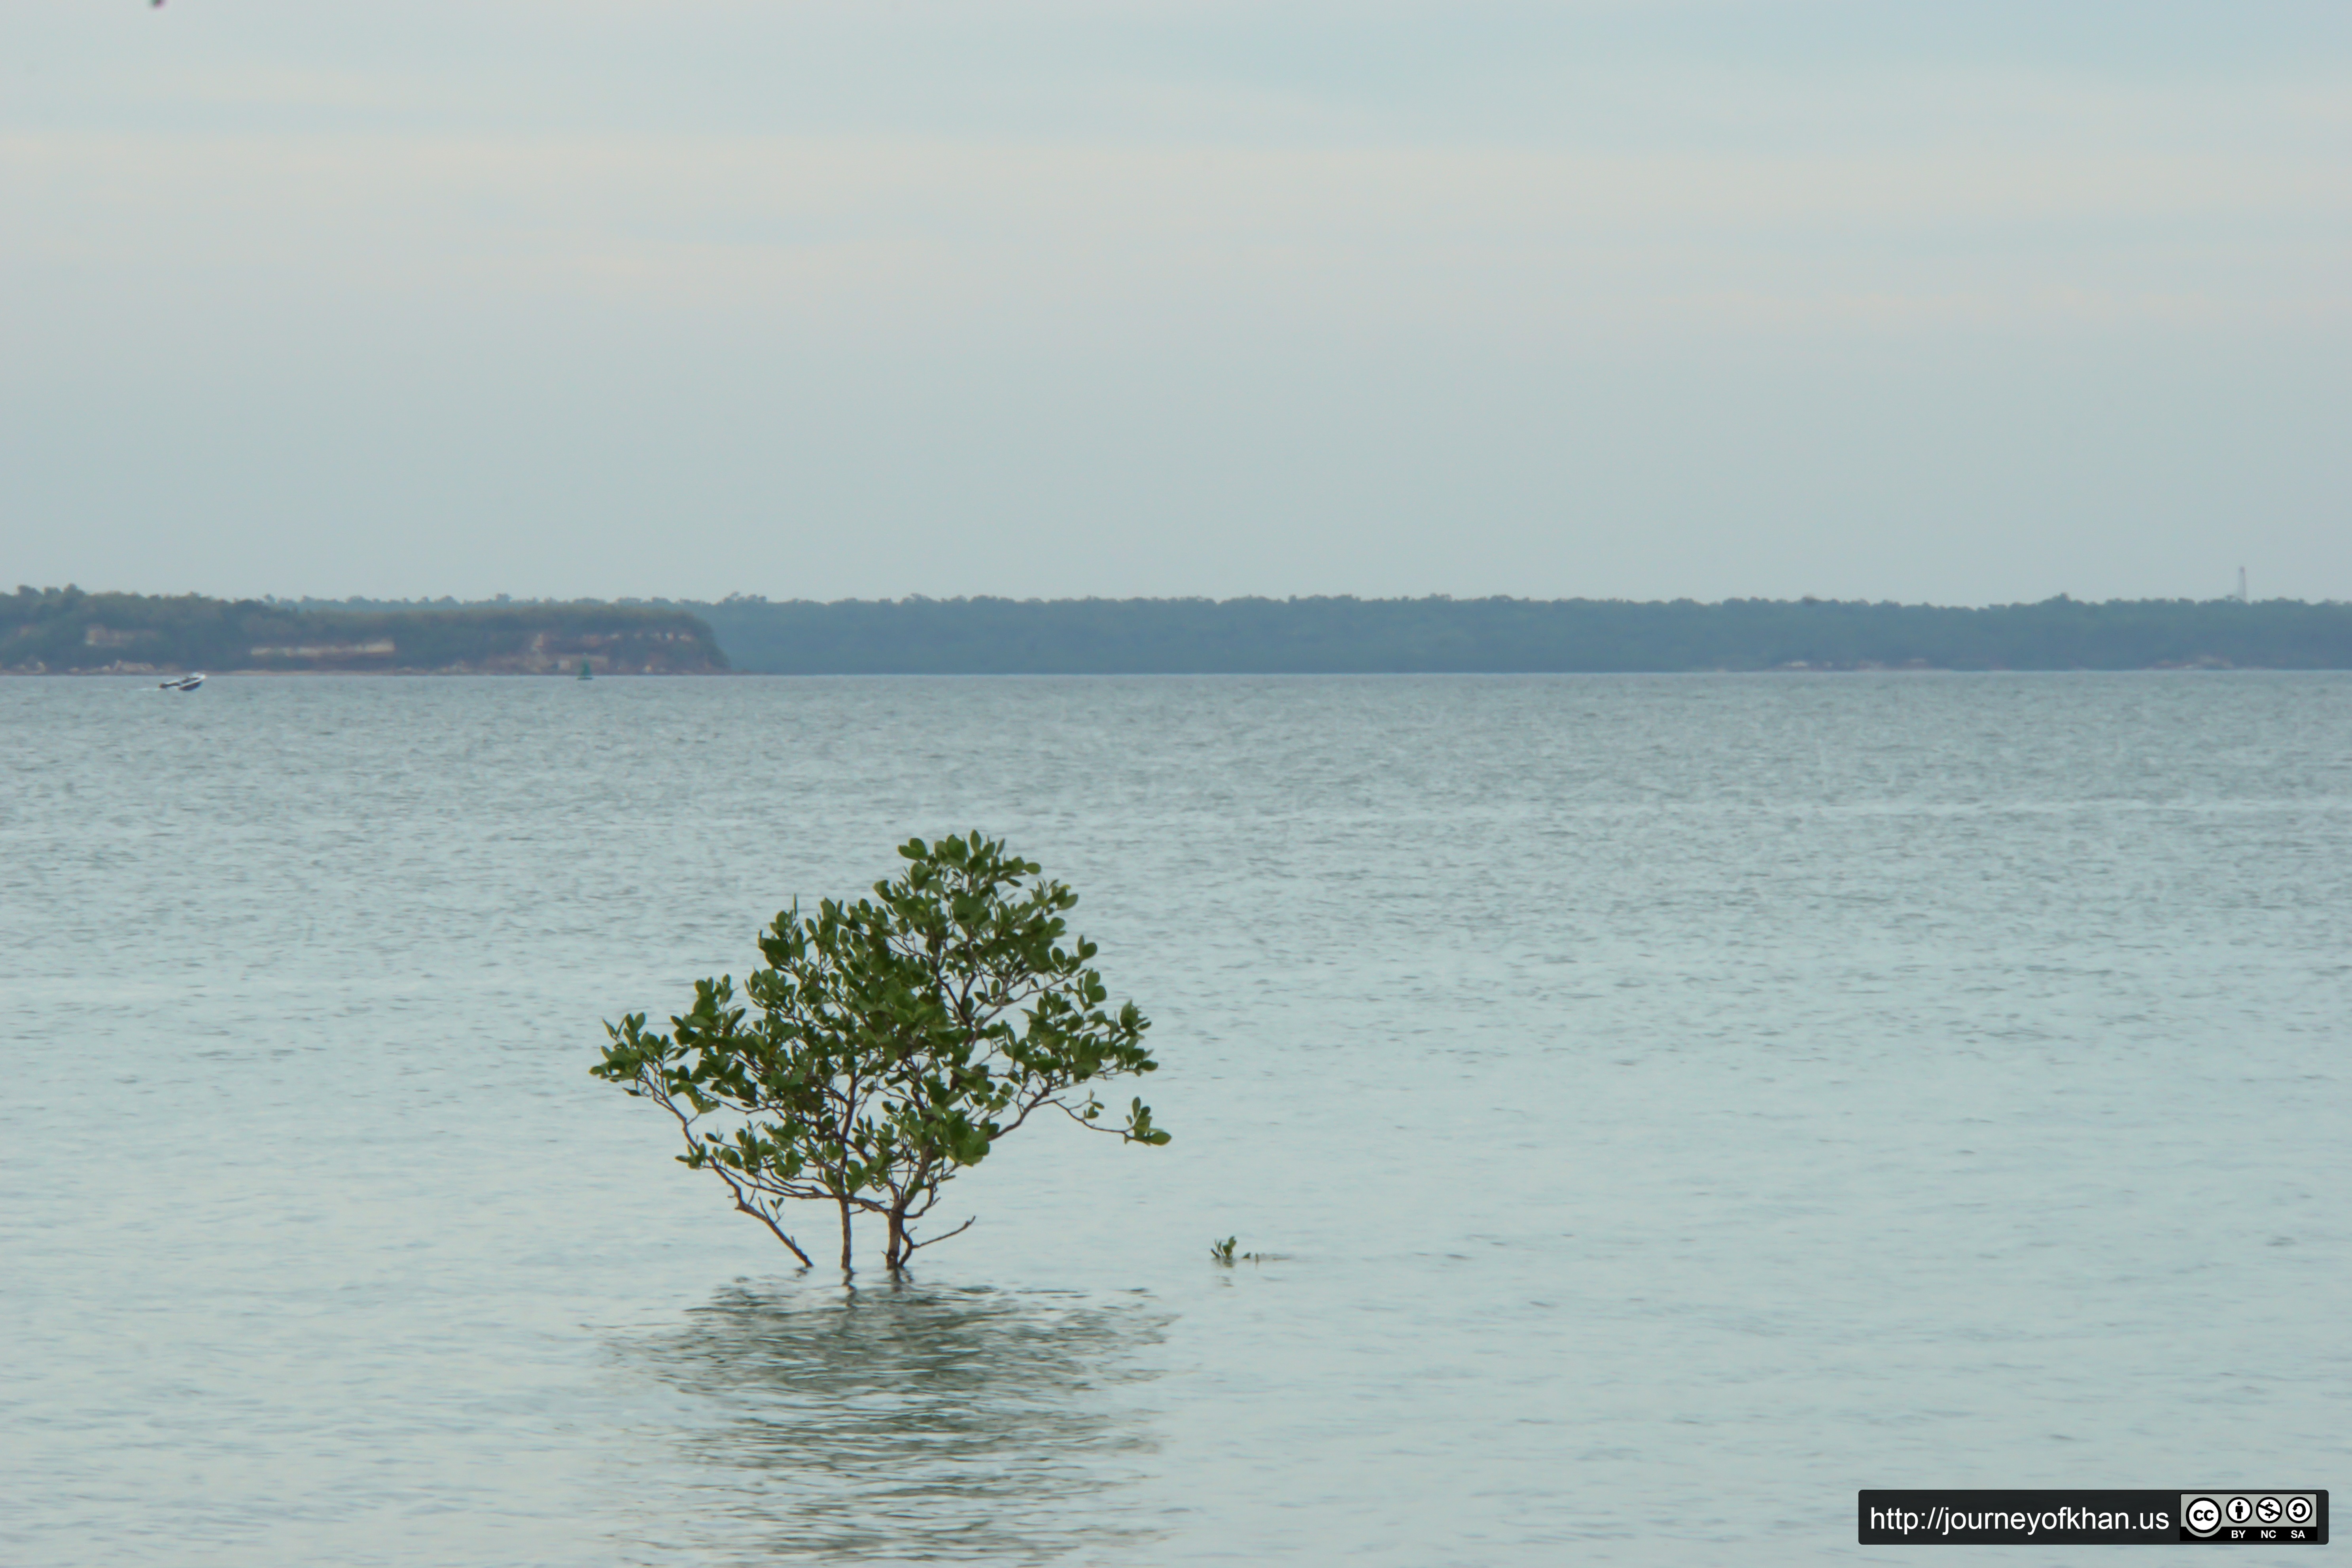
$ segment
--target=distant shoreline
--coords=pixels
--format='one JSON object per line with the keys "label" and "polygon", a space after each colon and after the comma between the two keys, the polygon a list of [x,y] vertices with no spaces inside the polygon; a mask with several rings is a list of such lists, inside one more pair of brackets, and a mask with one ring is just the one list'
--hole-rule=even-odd
{"label": "distant shoreline", "polygon": [[523,602],[236,601],[84,593],[69,587],[0,596],[0,673],[166,676],[183,671],[552,676],[646,674],[903,675],[1353,675],[1993,673],[2352,669],[2352,605],[2293,601],[2073,601],[1973,608],[1817,600],[1674,602],[1401,599],[1076,600],[717,601]]}
{"label": "distant shoreline", "polygon": [[709,623],[734,668],[755,674],[1530,674],[2290,669],[2352,669],[2352,605],[2281,601],[2122,601],[2093,605],[2063,597],[2034,605],[1969,609],[1815,600],[1695,602],[1473,600],[926,600],[772,603],[750,598],[680,605]]}
{"label": "distant shoreline", "polygon": [[[1105,679],[1193,680],[1298,679],[1318,680],[1627,679],[1735,678],[1739,679],[1874,676],[1920,677],[2193,676],[2197,677],[2340,675],[2352,672],[2348,668],[2196,665],[2163,665],[2130,668],[1964,668],[1862,666],[1795,668],[1585,670],[1145,671],[773,671],[728,668],[683,672],[630,671],[596,675],[595,680],[1007,680]],[[578,679],[563,672],[431,668],[254,668],[206,671],[208,682],[258,679],[449,680],[501,679],[561,682]],[[103,679],[131,682],[166,679],[181,671],[103,668],[53,670],[0,668],[0,680]]]}

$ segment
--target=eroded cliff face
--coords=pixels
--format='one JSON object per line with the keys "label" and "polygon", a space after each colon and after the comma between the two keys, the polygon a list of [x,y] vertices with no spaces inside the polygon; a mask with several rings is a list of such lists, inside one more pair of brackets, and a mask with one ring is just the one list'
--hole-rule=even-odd
{"label": "eroded cliff face", "polygon": [[488,661],[485,672],[546,673],[575,672],[583,663],[597,674],[697,673],[718,668],[708,657],[717,650],[706,629],[699,637],[680,629],[631,631],[582,632],[567,636],[551,630],[537,632],[522,651]]}
{"label": "eroded cliff face", "polygon": [[513,647],[510,638],[485,639],[491,644],[453,659],[420,664],[392,637],[369,641],[252,647],[250,668],[275,669],[365,669],[436,673],[575,675],[584,664],[593,675],[720,673],[726,667],[707,636],[682,630],[636,629],[565,632],[543,628]]}
{"label": "eroded cliff face", "polygon": [[685,611],[651,605],[505,605],[442,609],[359,611],[295,609],[281,604],[26,590],[0,600],[0,669],[18,673],[156,673],[187,669],[575,675],[583,664],[594,674],[689,674],[723,672],[729,667],[708,626]]}

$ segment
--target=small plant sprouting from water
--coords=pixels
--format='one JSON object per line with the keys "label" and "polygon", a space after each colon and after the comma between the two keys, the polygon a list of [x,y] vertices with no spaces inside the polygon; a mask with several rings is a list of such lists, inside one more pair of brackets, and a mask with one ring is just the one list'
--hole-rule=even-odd
{"label": "small plant sprouting from water", "polygon": [[1255,1263],[1265,1261],[1269,1255],[1237,1252],[1238,1237],[1230,1236],[1221,1241],[1212,1243],[1212,1259],[1227,1268],[1242,1261]]}

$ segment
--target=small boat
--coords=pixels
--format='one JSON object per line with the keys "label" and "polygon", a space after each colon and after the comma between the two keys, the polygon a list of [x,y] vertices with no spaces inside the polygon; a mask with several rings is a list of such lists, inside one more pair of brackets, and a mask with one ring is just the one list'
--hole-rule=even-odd
{"label": "small boat", "polygon": [[201,686],[206,678],[203,672],[194,672],[161,682],[158,689],[179,691],[193,691]]}

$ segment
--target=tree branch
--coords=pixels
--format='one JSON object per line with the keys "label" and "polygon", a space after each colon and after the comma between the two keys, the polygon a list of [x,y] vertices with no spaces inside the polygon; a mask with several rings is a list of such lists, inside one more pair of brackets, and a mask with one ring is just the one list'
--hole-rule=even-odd
{"label": "tree branch", "polygon": [[953,1229],[935,1237],[919,1241],[915,1240],[909,1236],[906,1237],[906,1254],[910,1256],[912,1252],[920,1248],[952,1237],[971,1228],[976,1222],[976,1215]]}
{"label": "tree branch", "polygon": [[[705,1167],[715,1172],[729,1187],[738,1210],[760,1220],[799,1258],[803,1268],[814,1267],[809,1257],[792,1237],[782,1228],[775,1217],[747,1200],[742,1185],[730,1171],[715,1158],[706,1157]],[[654,1095],[677,1119],[690,1148],[699,1147],[692,1137],[692,1123],[698,1119],[681,1110],[666,1089],[655,1089]]]}

